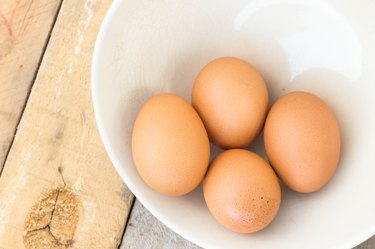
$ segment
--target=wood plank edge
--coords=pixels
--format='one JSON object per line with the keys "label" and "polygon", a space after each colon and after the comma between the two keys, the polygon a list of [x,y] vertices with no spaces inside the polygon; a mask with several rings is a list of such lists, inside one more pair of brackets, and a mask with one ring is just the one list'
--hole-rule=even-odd
{"label": "wood plank edge", "polygon": [[0,166],[0,179],[4,169],[10,152],[17,134],[18,128],[19,125],[21,121],[28,102],[36,79],[41,65],[43,61],[50,39],[60,12],[63,1],[64,0],[61,0],[59,5],[50,30],[48,33],[47,39],[43,47],[43,52],[40,57],[33,77],[27,94],[26,99],[21,111],[12,140],[10,143],[8,148],[3,162]]}

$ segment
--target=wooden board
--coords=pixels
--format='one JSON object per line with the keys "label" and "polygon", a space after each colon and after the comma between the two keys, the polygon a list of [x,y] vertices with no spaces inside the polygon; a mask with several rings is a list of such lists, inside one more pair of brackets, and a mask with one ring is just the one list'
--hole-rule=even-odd
{"label": "wooden board", "polygon": [[41,0],[37,1],[5,0],[1,0],[0,5],[0,128],[0,173],[2,168],[11,143],[31,86],[35,77],[46,44],[61,2],[61,0]]}
{"label": "wooden board", "polygon": [[155,248],[172,249],[199,249],[202,248],[186,240],[171,230],[155,218],[140,202],[136,200],[131,214],[128,222],[122,245],[119,249],[151,249]]}
{"label": "wooden board", "polygon": [[118,248],[132,201],[132,196],[115,171],[107,157],[96,128],[92,107],[90,89],[90,70],[93,47],[99,26],[112,1],[106,0],[64,0],[28,102],[18,128],[17,133],[0,178],[0,248],[8,249],[19,248],[86,248],[95,249]]}
{"label": "wooden board", "polygon": [[375,236],[374,236],[368,240],[360,245],[354,248],[355,249],[375,249]]}

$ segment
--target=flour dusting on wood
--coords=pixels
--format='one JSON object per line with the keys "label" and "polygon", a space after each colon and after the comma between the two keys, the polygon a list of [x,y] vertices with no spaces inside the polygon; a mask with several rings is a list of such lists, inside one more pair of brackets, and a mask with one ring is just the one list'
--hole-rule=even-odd
{"label": "flour dusting on wood", "polygon": [[54,95],[55,99],[59,98],[62,94],[62,92],[60,88],[58,87],[56,87],[55,93],[55,97]]}
{"label": "flour dusting on wood", "polygon": [[33,153],[31,152],[33,151],[28,151],[23,158],[23,160],[25,163],[29,161],[31,158]]}
{"label": "flour dusting on wood", "polygon": [[12,180],[9,184],[8,187],[8,191],[4,192],[3,194],[4,194],[1,202],[0,203],[0,234],[2,234],[6,232],[6,230],[7,226],[10,221],[12,208],[16,200],[16,195],[13,194],[16,193],[26,185],[27,181],[27,177],[25,174],[25,170],[22,166],[18,172],[18,177],[13,179]]}
{"label": "flour dusting on wood", "polygon": [[82,175],[79,175],[77,179],[73,185],[72,184],[72,189],[76,192],[80,191],[81,190],[82,180]]}
{"label": "flour dusting on wood", "polygon": [[92,225],[95,221],[96,217],[96,205],[92,202],[85,202],[87,201],[83,202],[84,215],[83,220],[84,218],[84,224],[91,223]]}

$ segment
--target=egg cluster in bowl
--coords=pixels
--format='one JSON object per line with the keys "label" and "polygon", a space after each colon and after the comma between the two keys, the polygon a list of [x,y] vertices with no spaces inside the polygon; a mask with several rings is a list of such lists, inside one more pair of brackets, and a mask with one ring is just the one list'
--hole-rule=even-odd
{"label": "egg cluster in bowl", "polygon": [[[168,93],[156,95],[147,100],[139,112],[134,124],[132,135],[132,153],[134,162],[138,172],[142,178],[151,188],[165,195],[174,196],[184,195],[192,191],[203,181],[204,198],[210,212],[218,222],[233,231],[241,233],[251,233],[261,230],[269,225],[277,214],[282,199],[278,177],[291,189],[298,192],[307,193],[316,191],[323,187],[334,174],[340,158],[340,132],[338,123],[332,111],[319,97],[307,92],[298,91],[289,93],[278,99],[268,111],[269,97],[265,81],[253,66],[240,59],[232,57],[222,57],[209,62],[197,75],[192,92],[192,105],[177,95]],[[264,128],[264,144],[269,163],[258,155],[243,148],[254,140]],[[226,150],[220,154],[209,164],[210,152],[210,141]]]}

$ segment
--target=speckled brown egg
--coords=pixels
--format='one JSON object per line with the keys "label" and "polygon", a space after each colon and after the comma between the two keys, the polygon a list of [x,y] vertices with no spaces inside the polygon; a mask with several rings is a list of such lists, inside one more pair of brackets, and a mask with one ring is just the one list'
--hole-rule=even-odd
{"label": "speckled brown egg", "polygon": [[264,80],[254,67],[241,59],[230,57],[222,57],[214,60],[207,64],[200,72],[196,78],[192,93],[192,102],[194,107],[202,118],[210,138],[216,144],[224,148],[236,148],[245,146],[252,142],[262,129],[266,115],[268,102],[268,92]]}
{"label": "speckled brown egg", "polygon": [[312,94],[305,92],[293,92],[283,96],[275,102],[269,113],[265,124],[264,135],[264,140],[267,156],[271,164],[279,176],[289,188],[299,192],[312,192],[317,190],[324,186],[332,177],[338,164],[340,155],[340,135],[339,126],[334,114],[328,106],[318,97]]}
{"label": "speckled brown egg", "polygon": [[155,190],[163,194],[173,196],[183,195],[193,190],[202,180],[207,170],[209,161],[210,151],[208,136],[204,126],[200,118],[191,105],[179,96],[172,94],[160,94],[149,99],[142,107],[135,121],[132,136],[132,154],[135,165],[142,179],[151,187]]}
{"label": "speckled brown egg", "polygon": [[203,184],[204,197],[210,212],[217,221],[232,231],[243,233],[250,233],[258,231],[269,225],[276,215],[280,206],[281,194],[279,182],[273,170],[268,163],[259,156],[252,152],[241,149],[232,149],[223,152],[215,158],[210,167]]}

